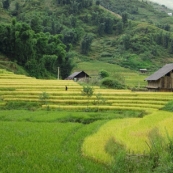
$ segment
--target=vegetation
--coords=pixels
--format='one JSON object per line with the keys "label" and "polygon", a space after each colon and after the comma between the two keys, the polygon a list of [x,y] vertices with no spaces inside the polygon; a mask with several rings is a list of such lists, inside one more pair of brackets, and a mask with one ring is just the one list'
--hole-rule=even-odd
{"label": "vegetation", "polygon": [[[122,84],[126,86],[125,87],[130,89],[135,88],[139,89],[140,88],[144,88],[147,84],[145,80],[149,74],[151,74],[152,73],[148,70],[149,71],[145,74],[139,73],[141,72],[136,72],[135,70],[131,70],[127,68],[124,68],[118,65],[114,64],[106,63],[98,61],[90,61],[88,62],[79,62],[76,68],[75,67],[76,71],[80,71],[80,69],[82,69],[89,74],[90,74],[91,78],[89,81],[90,84],[95,86],[96,85],[102,86],[101,85],[101,80],[105,78],[102,77],[109,75],[109,78],[111,78],[111,80],[116,80]],[[104,70],[99,70],[101,69],[105,69]],[[103,71],[103,75],[102,72],[102,71]]]}
{"label": "vegetation", "polygon": [[168,102],[162,109],[168,111],[173,112],[173,101],[172,100]]}
{"label": "vegetation", "polygon": [[[169,93],[158,93],[138,92],[127,90],[145,85],[144,79],[147,76],[136,72],[141,68],[149,68],[149,73],[166,63],[172,62],[173,52],[172,17],[168,16],[166,8],[161,12],[148,2],[133,0],[124,0],[120,1],[114,0],[73,0],[41,1],[37,0],[23,1],[0,0],[0,67],[19,73],[25,70],[27,75],[37,77],[34,78],[15,74],[0,69],[0,131],[1,135],[0,150],[0,172],[48,172],[76,172],[143,173],[156,173],[171,172],[173,168],[172,159],[173,138],[172,127],[172,105],[173,95]],[[84,85],[84,87],[73,81],[59,80],[50,80],[55,77],[60,67],[60,78],[63,79],[69,75],[72,70],[82,69],[89,73],[94,79],[93,84],[99,83],[101,78],[106,89],[95,86]],[[49,80],[40,80],[35,78],[48,78]],[[68,85],[68,91],[63,90]],[[119,88],[128,88],[122,90]]]}
{"label": "vegetation", "polygon": [[[1,133],[0,154],[0,167],[2,172],[12,171],[13,172],[19,172],[22,168],[24,172],[28,171],[41,173],[42,172],[76,172],[80,171],[93,172],[103,172],[105,173],[111,171],[111,169],[101,164],[92,161],[86,158],[81,155],[80,148],[82,144],[83,139],[87,136],[95,132],[98,128],[102,124],[110,119],[122,116],[122,113],[106,113],[106,112],[101,115],[98,113],[70,112],[64,111],[28,111],[24,110],[16,111],[15,109],[11,115],[11,111],[2,111],[1,109],[0,114]],[[126,114],[132,115],[132,111]]]}
{"label": "vegetation", "polygon": [[103,79],[101,84],[103,84],[101,85],[107,88],[121,89],[125,89],[125,85],[122,83],[120,83],[122,82],[116,79],[106,78],[104,79]]}
{"label": "vegetation", "polygon": [[[22,169],[28,171],[35,172],[74,172],[78,171],[95,172],[117,172],[122,173],[129,172],[150,172],[159,173],[166,171],[172,170],[172,113],[161,109],[173,99],[172,93],[160,93],[136,92],[128,90],[124,90],[102,89],[98,87],[82,86],[73,81],[57,80],[40,80],[22,75],[16,75],[10,72],[4,70],[0,70],[0,77],[1,81],[0,86],[0,131],[1,135],[0,152],[0,170],[3,172],[18,172]],[[85,96],[81,95],[81,91],[86,91]],[[68,86],[68,91],[63,90],[65,86]],[[87,111],[85,105],[88,104]],[[68,163],[68,166],[63,166]]]}
{"label": "vegetation", "polygon": [[[44,1],[41,3],[35,0],[22,2],[24,1],[2,1],[2,17],[0,20],[0,31],[1,39],[0,43],[1,47],[0,52],[4,54],[11,61],[23,67],[27,71],[29,75],[39,78],[49,78],[56,77],[58,67],[60,67],[60,77],[63,79],[67,77],[74,68],[74,64],[77,64],[80,58],[80,61],[97,60],[113,64],[117,64],[121,66],[135,70],[142,68],[146,68],[154,71],[164,64],[172,61],[173,54],[172,45],[172,17],[167,15],[168,9],[156,9],[153,3],[149,3],[142,1],[133,0],[115,1],[107,1],[103,0],[97,1],[60,1]],[[11,19],[10,15],[14,16]]]}

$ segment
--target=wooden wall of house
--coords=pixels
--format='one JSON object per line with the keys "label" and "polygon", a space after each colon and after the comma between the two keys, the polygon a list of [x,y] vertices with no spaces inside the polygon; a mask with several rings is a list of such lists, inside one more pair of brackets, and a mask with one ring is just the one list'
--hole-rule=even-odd
{"label": "wooden wall of house", "polygon": [[160,86],[160,79],[156,81],[148,81],[148,86],[146,87],[156,88]]}
{"label": "wooden wall of house", "polygon": [[172,89],[173,87],[173,76],[172,72],[169,76],[165,76],[161,78],[161,87],[160,88],[168,89]]}
{"label": "wooden wall of house", "polygon": [[172,89],[173,87],[173,72],[171,72],[169,73],[163,77],[161,78],[160,79],[160,83],[159,88],[166,89]]}

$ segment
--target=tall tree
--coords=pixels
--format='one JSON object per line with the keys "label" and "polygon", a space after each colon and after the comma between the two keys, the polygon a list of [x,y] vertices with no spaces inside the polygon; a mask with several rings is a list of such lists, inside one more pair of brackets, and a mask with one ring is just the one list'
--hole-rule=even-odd
{"label": "tall tree", "polygon": [[130,48],[130,36],[128,35],[124,35],[123,37],[123,41],[124,49],[127,50]]}
{"label": "tall tree", "polygon": [[122,21],[119,21],[116,26],[116,33],[118,34],[122,34],[123,30],[123,25]]}
{"label": "tall tree", "polygon": [[10,5],[10,0],[4,0],[3,3],[3,7],[4,9],[8,9]]}
{"label": "tall tree", "polygon": [[173,39],[171,39],[169,47],[169,51],[172,55],[173,53]]}
{"label": "tall tree", "polygon": [[35,33],[38,33],[42,31],[41,21],[39,17],[36,15],[34,15],[31,20],[30,23],[31,29],[35,31]]}
{"label": "tall tree", "polygon": [[105,23],[99,23],[98,28],[98,33],[100,36],[104,36],[103,35],[105,32]]}
{"label": "tall tree", "polygon": [[123,14],[122,12],[122,21],[124,25],[127,24],[128,20],[128,15],[125,11]]}
{"label": "tall tree", "polygon": [[170,34],[166,33],[165,35],[164,33],[162,37],[163,41],[163,46],[166,48],[168,48],[170,40]]}
{"label": "tall tree", "polygon": [[105,20],[105,33],[110,34],[112,34],[113,30],[113,23],[114,25],[113,20],[111,17],[106,17]]}
{"label": "tall tree", "polygon": [[93,38],[94,37],[90,34],[86,34],[83,39],[81,45],[81,50],[83,54],[88,54],[88,53],[90,49]]}

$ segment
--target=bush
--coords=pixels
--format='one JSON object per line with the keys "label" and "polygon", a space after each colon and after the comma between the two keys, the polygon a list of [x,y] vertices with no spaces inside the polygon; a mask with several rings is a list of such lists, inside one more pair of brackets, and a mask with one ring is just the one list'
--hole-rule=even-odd
{"label": "bush", "polygon": [[108,52],[102,52],[101,55],[101,57],[112,57],[112,54]]}
{"label": "bush", "polygon": [[44,103],[42,104],[47,104],[49,98],[49,94],[45,92],[41,92],[43,93],[40,95],[40,100]]}
{"label": "bush", "polygon": [[121,81],[114,79],[110,78],[106,78],[102,80],[101,85],[108,88],[121,89],[125,89],[125,85],[121,83]]}
{"label": "bush", "polygon": [[109,77],[109,73],[105,70],[101,70],[99,73],[100,77],[103,78]]}
{"label": "bush", "polygon": [[94,89],[92,87],[88,86],[83,86],[82,95],[89,97],[88,98],[92,96],[94,92]]}
{"label": "bush", "polygon": [[162,109],[168,111],[173,112],[173,101],[171,101],[167,103]]}

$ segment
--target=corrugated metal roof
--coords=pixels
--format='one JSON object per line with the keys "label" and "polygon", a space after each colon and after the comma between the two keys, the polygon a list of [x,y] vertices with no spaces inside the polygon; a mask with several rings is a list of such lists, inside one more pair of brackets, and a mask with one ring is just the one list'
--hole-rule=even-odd
{"label": "corrugated metal roof", "polygon": [[162,77],[166,75],[168,73],[173,70],[173,63],[169,64],[167,64],[157,71],[147,78],[145,79],[146,81],[153,80],[157,80]]}

